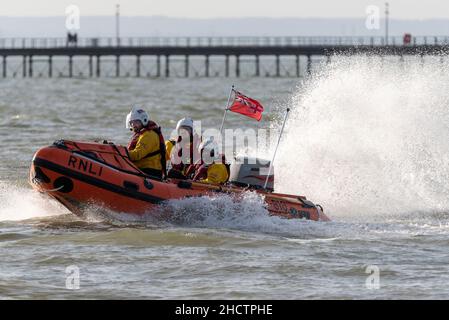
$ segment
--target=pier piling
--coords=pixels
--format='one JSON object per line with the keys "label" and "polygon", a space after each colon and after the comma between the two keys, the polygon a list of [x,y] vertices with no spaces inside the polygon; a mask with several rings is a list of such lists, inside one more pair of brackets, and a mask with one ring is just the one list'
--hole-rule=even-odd
{"label": "pier piling", "polygon": [[312,60],[311,55],[307,55],[307,74],[309,74],[310,76],[311,72],[312,64]]}
{"label": "pier piling", "polygon": [[116,77],[120,77],[120,55],[117,55],[115,61],[115,68],[116,72],[114,73],[116,73]]}
{"label": "pier piling", "polygon": [[170,57],[169,55],[165,55],[165,77],[170,77]]}
{"label": "pier piling", "polygon": [[53,61],[52,56],[49,56],[48,59],[48,77],[51,78],[53,74]]}
{"label": "pier piling", "polygon": [[22,74],[23,78],[26,78],[27,74],[27,57],[24,55],[22,59]]}
{"label": "pier piling", "polygon": [[29,62],[28,64],[29,68],[28,72],[29,70],[29,76],[30,78],[33,77],[33,57],[31,54],[29,57]]}
{"label": "pier piling", "polygon": [[98,55],[97,54],[96,61],[96,77],[100,77],[101,75],[101,57]]}
{"label": "pier piling", "polygon": [[256,55],[255,58],[255,77],[260,77],[260,60],[259,55]]}
{"label": "pier piling", "polygon": [[299,79],[300,76],[300,56],[298,55],[295,56],[295,61],[296,75]]}
{"label": "pier piling", "polygon": [[276,77],[280,77],[280,57],[278,54],[276,57]]}
{"label": "pier piling", "polygon": [[3,78],[6,78],[7,76],[7,56],[3,56],[3,61],[2,63],[3,67],[2,67],[3,69],[2,70]]}
{"label": "pier piling", "polygon": [[238,55],[236,55],[236,61],[235,66],[236,68],[235,73],[236,77],[240,77],[240,56]]}
{"label": "pier piling", "polygon": [[140,55],[137,55],[136,58],[136,77],[140,77],[141,75],[141,59]]}
{"label": "pier piling", "polygon": [[184,75],[187,79],[189,76],[189,55],[185,55],[185,66]]}
{"label": "pier piling", "polygon": [[206,55],[205,58],[205,77],[209,77],[209,55]]}
{"label": "pier piling", "polygon": [[92,78],[93,76],[93,59],[92,55],[89,55],[88,65],[89,69],[89,77]]}
{"label": "pier piling", "polygon": [[69,77],[72,78],[73,76],[73,57],[71,54],[69,57]]}
{"label": "pier piling", "polygon": [[161,75],[161,62],[160,55],[158,55],[156,59],[156,77],[160,77]]}

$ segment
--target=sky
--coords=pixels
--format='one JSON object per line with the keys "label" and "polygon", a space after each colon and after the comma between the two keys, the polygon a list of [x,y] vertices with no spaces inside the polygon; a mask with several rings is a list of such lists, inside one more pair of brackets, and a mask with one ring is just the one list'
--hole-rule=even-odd
{"label": "sky", "polygon": [[[2,0],[0,16],[64,16],[66,7],[70,5],[78,5],[82,15],[114,15],[116,4],[120,3],[121,14],[125,16],[150,16],[159,15],[173,17],[200,18],[248,17],[292,17],[301,18],[320,17],[327,18],[366,17],[367,6],[373,5],[378,6],[383,15],[385,1],[371,0],[242,0],[15,0],[11,1]],[[389,0],[390,8],[390,17],[394,19],[422,19],[449,18],[449,0]]]}

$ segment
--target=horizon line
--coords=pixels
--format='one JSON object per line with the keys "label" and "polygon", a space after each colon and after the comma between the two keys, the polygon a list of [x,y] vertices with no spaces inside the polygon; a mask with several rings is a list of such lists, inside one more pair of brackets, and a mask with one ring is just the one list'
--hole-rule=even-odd
{"label": "horizon line", "polygon": [[[308,17],[286,16],[273,17],[267,16],[253,16],[231,17],[233,16],[225,17],[187,17],[179,16],[157,15],[120,15],[120,18],[160,18],[173,19],[196,20],[223,20],[232,19],[236,20],[249,19],[270,19],[274,20],[285,19],[308,20],[366,20],[366,17],[354,17],[350,16],[344,17],[324,17],[314,16]],[[0,15],[0,18],[65,18],[65,15]],[[449,20],[449,17],[418,18],[396,18],[389,16],[389,21],[421,21],[444,20]],[[81,15],[80,18],[86,17],[93,18],[116,18],[115,14],[111,14],[109,15]],[[385,20],[385,17],[381,17],[380,20]]]}

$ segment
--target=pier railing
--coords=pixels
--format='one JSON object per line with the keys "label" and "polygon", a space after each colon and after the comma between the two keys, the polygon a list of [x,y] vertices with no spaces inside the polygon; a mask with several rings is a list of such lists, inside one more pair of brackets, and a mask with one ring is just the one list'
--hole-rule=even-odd
{"label": "pier railing", "polygon": [[[113,37],[91,38],[79,38],[76,43],[68,43],[67,38],[0,38],[0,49],[7,49],[34,48],[58,48],[70,46],[83,47],[115,47],[119,46],[128,47],[241,47],[279,47],[304,46],[404,46],[403,38],[401,36],[385,38],[386,37],[305,37],[290,36],[286,37],[126,37],[117,39]],[[449,45],[449,36],[420,36],[416,37],[412,37],[408,46],[427,45]]]}

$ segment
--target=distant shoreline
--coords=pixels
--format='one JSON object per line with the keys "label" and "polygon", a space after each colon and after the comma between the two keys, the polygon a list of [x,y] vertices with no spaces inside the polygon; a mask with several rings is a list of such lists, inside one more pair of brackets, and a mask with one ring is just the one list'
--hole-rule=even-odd
{"label": "distant shoreline", "polygon": [[[269,17],[227,18],[206,19],[202,18],[184,18],[160,16],[121,16],[121,28],[120,32],[122,37],[182,36],[210,36],[214,37],[225,36],[373,36],[384,36],[383,19],[380,23],[380,30],[370,30],[365,27],[365,18],[273,18]],[[0,38],[9,37],[66,37],[65,16],[33,17],[0,16]],[[449,19],[434,19],[412,20],[390,19],[390,36],[400,36],[407,32],[415,36],[449,35]],[[82,37],[110,37],[115,36],[115,16],[81,16],[81,28],[78,33]]]}

